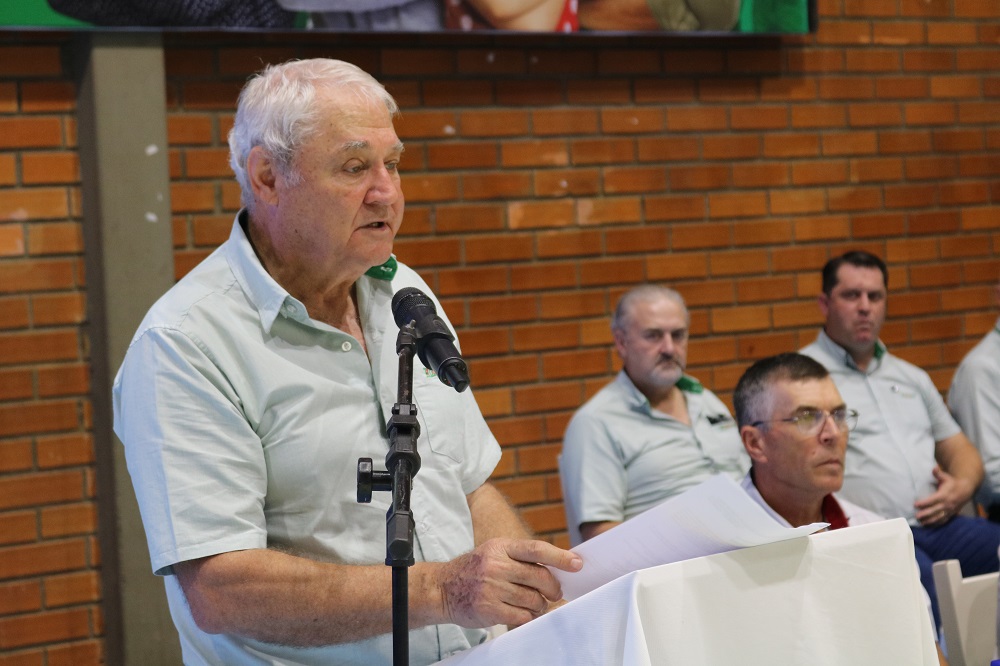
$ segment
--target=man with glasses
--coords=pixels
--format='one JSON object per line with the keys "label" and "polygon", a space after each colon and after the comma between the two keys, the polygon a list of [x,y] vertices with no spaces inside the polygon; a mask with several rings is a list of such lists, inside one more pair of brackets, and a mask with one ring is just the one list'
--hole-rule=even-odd
{"label": "man with glasses", "polygon": [[878,336],[885,321],[888,273],[883,260],[867,252],[854,251],[828,261],[822,271],[822,290],[818,302],[826,322],[816,341],[801,351],[825,365],[845,402],[861,414],[848,439],[842,496],[869,510],[888,518],[905,517],[911,525],[922,581],[934,603],[935,620],[939,622],[932,572],[933,561],[958,558],[966,577],[999,570],[1000,525],[958,514],[983,479],[983,466],[977,451],[956,423],[927,372],[889,353]]}
{"label": "man with glasses", "polygon": [[741,445],[736,425],[724,403],[692,377],[685,374],[690,317],[681,294],[661,285],[646,284],[633,288],[621,297],[610,325],[623,368],[616,379],[602,389],[575,413],[565,433],[560,465],[568,524],[578,528],[584,541],[721,472],[739,480],[750,466]]}
{"label": "man with glasses", "polygon": [[[740,378],[733,396],[735,412],[743,444],[752,461],[751,469],[742,482],[742,488],[776,521],[788,527],[796,527],[817,522],[829,522],[829,530],[882,521],[883,517],[850,502],[837,494],[843,483],[845,458],[849,433],[858,424],[858,413],[845,404],[826,368],[811,357],[796,353],[785,353],[756,361]],[[947,664],[939,649],[940,664]]]}

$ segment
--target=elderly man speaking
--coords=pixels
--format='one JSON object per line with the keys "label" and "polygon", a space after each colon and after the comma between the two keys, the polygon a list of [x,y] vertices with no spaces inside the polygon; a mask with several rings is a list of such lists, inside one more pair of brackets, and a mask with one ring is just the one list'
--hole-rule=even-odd
{"label": "elderly man speaking", "polygon": [[[392,656],[390,569],[384,565],[387,496],[359,506],[355,473],[358,457],[383,458],[388,448],[386,424],[396,397],[397,360],[390,298],[404,286],[429,291],[417,274],[390,256],[404,209],[398,166],[404,148],[392,125],[397,103],[374,78],[349,63],[316,58],[267,68],[244,87],[230,138],[231,162],[241,187],[244,206],[235,219],[230,239],[154,304],[135,335],[114,386],[115,430],[122,440],[141,511],[155,573],[164,576],[172,615],[179,630],[185,664],[387,664]],[[428,664],[484,640],[486,626],[526,623],[562,596],[559,585],[544,564],[572,571],[582,566],[578,556],[529,537],[511,508],[487,480],[501,454],[470,392],[458,393],[421,371],[413,379],[413,401],[418,407],[422,463],[410,499],[416,519],[409,613],[411,664]]]}

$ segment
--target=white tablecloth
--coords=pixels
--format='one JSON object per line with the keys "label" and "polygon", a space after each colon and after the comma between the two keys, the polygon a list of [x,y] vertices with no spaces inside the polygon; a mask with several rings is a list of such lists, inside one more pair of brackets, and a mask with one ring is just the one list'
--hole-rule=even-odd
{"label": "white tablecloth", "polygon": [[449,665],[495,664],[505,666],[564,665],[793,666],[834,666],[937,665],[937,654],[915,563],[911,533],[905,521],[899,519],[845,529],[668,564],[627,574],[528,624],[439,663]]}

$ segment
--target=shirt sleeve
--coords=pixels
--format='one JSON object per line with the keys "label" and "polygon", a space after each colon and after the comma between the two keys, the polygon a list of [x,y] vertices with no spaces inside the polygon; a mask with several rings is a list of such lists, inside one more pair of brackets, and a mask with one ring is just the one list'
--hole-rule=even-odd
{"label": "shirt sleeve", "polygon": [[564,485],[564,501],[568,506],[568,511],[577,518],[579,524],[590,522],[624,521],[627,494],[627,479],[620,449],[599,419],[591,416],[585,412],[578,412],[571,420],[565,434],[560,464]]}
{"label": "shirt sleeve", "polygon": [[115,432],[124,444],[126,460],[144,523],[154,572],[160,575],[170,574],[174,563],[234,550],[266,547],[267,539],[263,509],[267,477],[261,443],[242,412],[239,397],[207,352],[187,335],[170,328],[148,328],[131,345],[113,388]]}
{"label": "shirt sleeve", "polygon": [[931,424],[933,438],[936,443],[961,432],[961,428],[952,416],[940,393],[930,378],[926,373],[921,372],[921,378],[920,387]]}
{"label": "shirt sleeve", "polygon": [[991,368],[981,364],[962,363],[956,372],[948,397],[948,403],[957,421],[979,451],[983,460],[986,476],[986,483],[994,494],[1000,493],[1000,372],[995,368]]}

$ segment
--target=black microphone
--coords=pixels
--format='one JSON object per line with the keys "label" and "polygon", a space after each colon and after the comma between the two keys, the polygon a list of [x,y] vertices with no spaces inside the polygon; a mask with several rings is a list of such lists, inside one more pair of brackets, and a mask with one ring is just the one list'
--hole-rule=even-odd
{"label": "black microphone", "polygon": [[469,386],[469,375],[467,366],[454,344],[454,337],[444,321],[437,314],[435,305],[429,297],[417,288],[405,287],[397,292],[393,297],[391,307],[395,322],[401,329],[413,321],[416,334],[417,355],[425,367],[435,372],[443,383],[454,388],[460,393]]}

